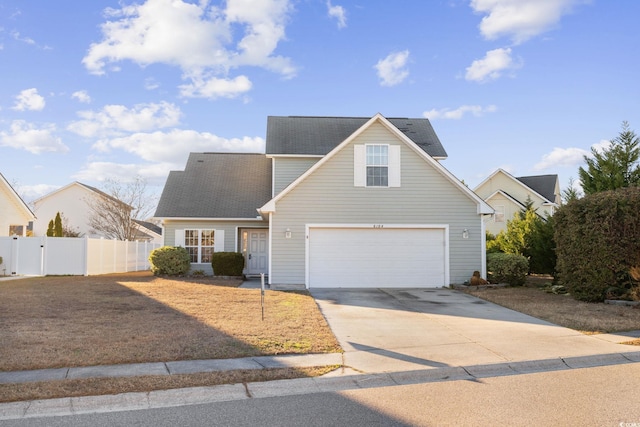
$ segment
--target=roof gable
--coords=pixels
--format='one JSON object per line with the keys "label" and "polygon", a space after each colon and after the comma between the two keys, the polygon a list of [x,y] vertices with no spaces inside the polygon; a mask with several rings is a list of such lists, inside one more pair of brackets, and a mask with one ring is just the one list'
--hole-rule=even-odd
{"label": "roof gable", "polygon": [[264,154],[250,153],[191,153],[184,171],[171,171],[167,179],[154,216],[158,218],[216,218],[221,219],[241,218],[248,219],[257,217],[256,208],[267,202],[272,196],[271,189],[272,170],[271,161]]}
{"label": "roof gable", "polygon": [[[318,117],[296,116],[269,116],[267,122],[266,155],[289,155],[322,156],[326,155],[371,119],[367,117]],[[437,159],[444,159],[448,156],[427,118],[387,118],[389,123],[413,142],[418,147],[431,156]]]}
{"label": "roof gable", "polygon": [[[523,189],[526,193],[535,195],[541,199],[544,203],[555,204],[556,196],[555,196],[558,179],[557,175],[546,175],[522,177],[516,178],[504,170],[499,168],[477,186],[475,187],[474,191],[481,193],[481,188],[494,179],[501,177],[511,183]],[[492,194],[496,193],[493,190]],[[518,202],[523,204],[523,201]]]}
{"label": "roof gable", "polygon": [[24,216],[31,220],[35,219],[35,215],[29,207],[9,183],[4,176],[0,172],[0,186],[4,187],[9,196]]}
{"label": "roof gable", "polygon": [[74,187],[86,193],[90,196],[98,196],[106,198],[114,202],[119,203],[128,207],[132,210],[132,207],[110,195],[95,187],[76,181],[71,183],[57,189],[39,198],[34,201],[34,205],[38,205],[42,203],[45,199],[50,199],[67,190]]}
{"label": "roof gable", "polygon": [[516,179],[536,192],[552,203],[555,203],[556,197],[556,190],[558,179],[558,175],[540,175],[536,176],[516,177]]}
{"label": "roof gable", "polygon": [[356,139],[367,129],[375,123],[380,123],[397,138],[413,150],[440,173],[472,200],[478,204],[478,214],[489,214],[494,212],[490,206],[456,178],[445,168],[437,161],[414,142],[382,115],[378,113],[370,119],[326,155],[275,197],[259,209],[260,213],[275,212],[277,202],[287,195],[289,192],[326,163],[337,153]]}

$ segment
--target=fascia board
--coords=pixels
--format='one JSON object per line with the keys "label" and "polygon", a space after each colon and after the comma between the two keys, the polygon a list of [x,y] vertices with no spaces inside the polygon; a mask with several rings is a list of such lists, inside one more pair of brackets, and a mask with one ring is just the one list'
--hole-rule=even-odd
{"label": "fascia board", "polygon": [[20,196],[2,174],[0,174],[1,182],[6,186],[9,191],[18,202],[18,204],[25,214],[32,219],[37,218],[33,212]]}

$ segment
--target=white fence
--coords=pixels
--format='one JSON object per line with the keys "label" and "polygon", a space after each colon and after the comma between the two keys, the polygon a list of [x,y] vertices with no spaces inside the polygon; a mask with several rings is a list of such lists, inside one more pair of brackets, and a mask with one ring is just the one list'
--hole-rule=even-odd
{"label": "white fence", "polygon": [[150,268],[148,258],[151,251],[162,245],[146,242],[109,240],[84,237],[80,238],[50,237],[0,237],[0,256],[4,260],[0,267],[0,275],[93,275],[145,270]]}

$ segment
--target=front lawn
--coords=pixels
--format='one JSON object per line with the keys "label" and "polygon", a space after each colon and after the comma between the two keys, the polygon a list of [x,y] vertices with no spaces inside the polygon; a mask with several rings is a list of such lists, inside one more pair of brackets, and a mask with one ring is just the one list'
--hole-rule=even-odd
{"label": "front lawn", "polygon": [[[178,279],[155,277],[146,272],[85,277],[72,276],[30,278],[0,282],[0,371],[8,371],[50,368],[165,361],[231,358],[265,355],[341,352],[339,345],[312,297],[306,292],[289,292],[269,291],[265,293],[264,321],[262,315],[260,290],[238,288],[240,281],[222,280],[208,277]],[[33,394],[33,388],[52,387],[44,384],[0,385],[0,401],[67,395],[65,389],[74,389],[74,395],[94,393],[96,380],[58,382],[57,391]],[[265,371],[232,376],[233,381],[254,380],[262,375],[267,379],[308,375],[319,371],[295,372],[289,369],[281,372]],[[167,381],[173,381],[181,387],[191,384],[202,385],[204,376],[153,379],[152,383],[162,382],[161,388],[168,388]],[[109,380],[116,385],[103,392],[108,393],[146,389],[150,386],[129,386],[136,378]],[[206,384],[217,384],[222,375],[211,375]]]}
{"label": "front lawn", "polygon": [[640,309],[627,306],[620,306],[601,303],[589,303],[576,300],[569,295],[561,295],[544,292],[545,285],[552,281],[552,277],[544,276],[528,276],[526,285],[519,287],[470,287],[465,291],[481,298],[549,322],[586,333],[604,333],[640,330]]}

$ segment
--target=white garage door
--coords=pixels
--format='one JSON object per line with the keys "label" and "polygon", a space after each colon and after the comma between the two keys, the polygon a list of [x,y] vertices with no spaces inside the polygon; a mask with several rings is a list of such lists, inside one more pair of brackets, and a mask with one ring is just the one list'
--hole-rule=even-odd
{"label": "white garage door", "polygon": [[440,287],[445,285],[445,230],[441,228],[434,229],[422,228],[309,228],[309,287]]}

